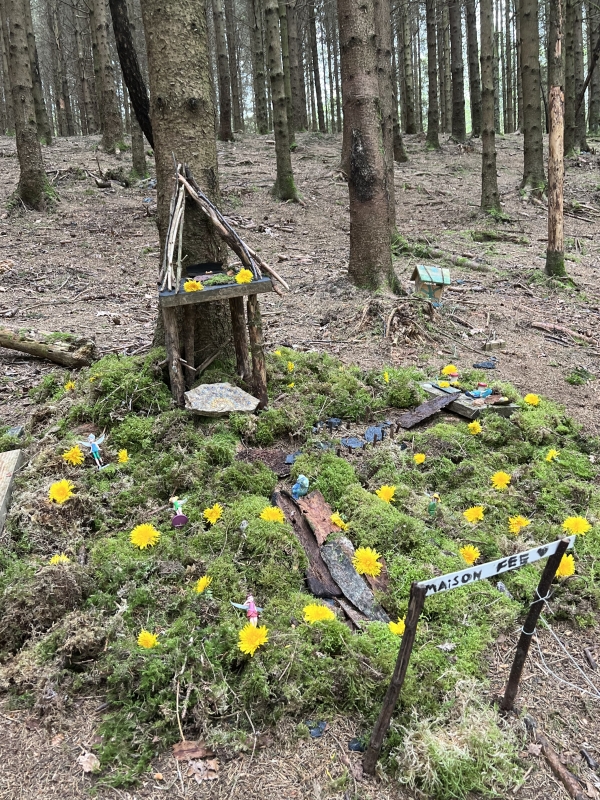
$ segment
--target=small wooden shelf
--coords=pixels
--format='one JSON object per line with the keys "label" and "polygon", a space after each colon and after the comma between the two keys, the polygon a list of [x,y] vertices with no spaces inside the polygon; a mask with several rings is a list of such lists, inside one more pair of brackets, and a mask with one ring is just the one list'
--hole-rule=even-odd
{"label": "small wooden shelf", "polygon": [[187,306],[200,303],[258,294],[273,291],[271,278],[265,277],[242,284],[235,283],[209,286],[205,286],[202,291],[188,292],[183,291],[183,284],[189,277],[184,277],[181,282],[180,292],[173,291],[175,290],[159,292],[159,302],[162,307]]}

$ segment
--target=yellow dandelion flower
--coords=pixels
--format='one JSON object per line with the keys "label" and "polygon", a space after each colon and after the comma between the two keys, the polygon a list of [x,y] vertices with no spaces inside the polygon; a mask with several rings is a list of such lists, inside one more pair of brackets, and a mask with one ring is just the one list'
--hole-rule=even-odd
{"label": "yellow dandelion flower", "polygon": [[264,521],[282,523],[286,520],[282,511],[279,507],[269,506],[263,509],[259,517]]}
{"label": "yellow dandelion flower", "polygon": [[186,280],[183,287],[185,292],[189,293],[192,292],[202,291],[203,287],[202,283],[193,279],[188,279],[190,280]]}
{"label": "yellow dandelion flower", "polygon": [[152,649],[158,645],[158,636],[144,629],[143,628],[138,637],[137,642],[138,646],[145,649]]}
{"label": "yellow dandelion flower", "polygon": [[287,384],[287,388],[291,388],[290,389],[294,388],[295,384],[295,382],[290,382],[292,383]]}
{"label": "yellow dandelion flower", "polygon": [[471,523],[475,523],[484,519],[484,506],[474,506],[467,509],[463,512],[463,516]]}
{"label": "yellow dandelion flower", "polygon": [[203,516],[206,521],[213,525],[220,519],[223,513],[223,507],[219,503],[215,503],[212,507],[206,508],[203,512]]}
{"label": "yellow dandelion flower", "polygon": [[124,464],[128,462],[130,458],[126,449],[122,449],[118,451],[118,463]]}
{"label": "yellow dandelion flower", "polygon": [[426,455],[423,453],[415,453],[413,457],[415,464],[419,465],[423,463],[426,459]]}
{"label": "yellow dandelion flower", "polygon": [[538,406],[540,402],[540,399],[538,395],[530,393],[523,398],[525,403],[532,406]]}
{"label": "yellow dandelion flower", "polygon": [[78,445],[76,445],[71,448],[63,453],[62,456],[63,460],[69,464],[74,466],[82,464],[84,461],[84,455],[82,451]]}
{"label": "yellow dandelion flower", "polygon": [[578,516],[567,518],[562,524],[562,528],[569,533],[579,535],[585,535],[591,528],[590,524],[585,518]]}
{"label": "yellow dandelion flower", "polygon": [[73,391],[76,387],[76,385],[74,381],[70,380],[65,383],[64,388],[65,391]]}
{"label": "yellow dandelion flower", "polygon": [[557,459],[561,452],[553,448],[551,448],[548,452],[545,458],[546,462],[551,462]]}
{"label": "yellow dandelion flower", "polygon": [[391,485],[383,485],[377,490],[376,490],[375,494],[386,503],[390,503],[394,498],[396,487]]}
{"label": "yellow dandelion flower", "polygon": [[287,369],[290,373],[294,371],[295,367],[294,363],[290,361],[288,361],[287,364]]}
{"label": "yellow dandelion flower", "polygon": [[390,380],[389,372],[385,371],[383,373],[383,379],[386,384],[388,384]]}
{"label": "yellow dandelion flower", "polygon": [[468,565],[472,565],[480,556],[480,551],[475,547],[471,545],[467,545],[459,549],[459,551],[464,560]]}
{"label": "yellow dandelion flower", "polygon": [[471,435],[477,435],[481,433],[482,431],[482,427],[480,423],[476,420],[474,420],[474,421],[468,424],[468,428]]}
{"label": "yellow dandelion flower", "polygon": [[559,577],[567,577],[572,576],[575,572],[575,566],[574,559],[573,555],[567,554],[562,556],[562,558],[557,570],[556,575]]}
{"label": "yellow dandelion flower", "polygon": [[130,534],[130,543],[142,550],[143,549],[154,546],[160,538],[161,533],[150,524],[144,523],[135,527]]}
{"label": "yellow dandelion flower", "polygon": [[348,525],[341,517],[338,512],[336,512],[330,516],[330,521],[339,528],[344,531],[348,530]]}
{"label": "yellow dandelion flower", "polygon": [[281,350],[278,349],[274,351],[274,355],[280,357],[282,354]]}
{"label": "yellow dandelion flower", "polygon": [[499,491],[503,491],[506,490],[510,483],[511,479],[511,475],[503,471],[498,471],[492,475],[490,479],[492,484],[493,488]]}
{"label": "yellow dandelion flower", "polygon": [[49,564],[53,565],[66,564],[71,563],[71,559],[70,559],[63,553],[52,556],[49,561]]}
{"label": "yellow dandelion flower", "polygon": [[460,384],[459,380],[454,380],[450,382],[450,384],[452,387],[461,388],[461,384]]}
{"label": "yellow dandelion flower", "polygon": [[236,275],[235,279],[237,284],[243,284],[250,283],[254,278],[253,274],[250,269],[242,268]]}
{"label": "yellow dandelion flower", "polygon": [[368,547],[361,547],[356,550],[352,560],[355,568],[358,573],[375,577],[379,575],[382,569],[381,563],[377,560],[382,556],[373,549]]}
{"label": "yellow dandelion flower", "polygon": [[398,622],[389,621],[388,626],[392,633],[398,636],[402,636],[405,631],[405,619],[398,618]]}
{"label": "yellow dandelion flower", "polygon": [[268,630],[266,626],[253,627],[249,622],[239,633],[238,647],[242,653],[253,656],[257,648],[268,642]]}
{"label": "yellow dandelion flower", "polygon": [[511,533],[517,535],[520,533],[521,529],[531,524],[530,520],[521,515],[517,515],[517,516],[509,518],[509,529]]}
{"label": "yellow dandelion flower", "polygon": [[194,591],[199,594],[202,594],[210,585],[212,581],[212,577],[208,576],[209,575],[204,575],[195,583],[194,587]]}
{"label": "yellow dandelion flower", "polygon": [[58,504],[61,505],[71,498],[73,496],[74,484],[70,481],[65,479],[54,483],[50,486],[48,494],[49,500]]}
{"label": "yellow dandelion flower", "polygon": [[441,374],[446,376],[451,375],[455,375],[458,373],[458,369],[454,364],[450,364],[446,366],[441,370]]}
{"label": "yellow dandelion flower", "polygon": [[327,606],[314,603],[308,605],[303,608],[303,617],[305,622],[312,624],[319,621],[327,621],[335,619],[335,613]]}
{"label": "yellow dandelion flower", "polygon": [[443,380],[437,382],[437,386],[440,388],[449,388],[450,386],[450,382],[448,381]]}

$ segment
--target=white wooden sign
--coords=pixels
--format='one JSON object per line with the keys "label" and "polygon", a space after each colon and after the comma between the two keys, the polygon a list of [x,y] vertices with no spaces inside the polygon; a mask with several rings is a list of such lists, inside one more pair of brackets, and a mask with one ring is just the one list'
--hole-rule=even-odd
{"label": "white wooden sign", "polygon": [[10,501],[10,497],[16,473],[22,461],[22,450],[14,450],[0,453],[0,532],[2,531]]}
{"label": "white wooden sign", "polygon": [[[473,582],[492,577],[524,566],[547,557],[555,553],[561,540],[557,540],[551,543],[544,545],[494,561],[471,567],[461,571],[448,574],[428,580],[419,581],[418,586],[426,589],[426,597],[445,591],[467,585]],[[569,537],[568,549],[573,547],[576,537],[575,535]]]}

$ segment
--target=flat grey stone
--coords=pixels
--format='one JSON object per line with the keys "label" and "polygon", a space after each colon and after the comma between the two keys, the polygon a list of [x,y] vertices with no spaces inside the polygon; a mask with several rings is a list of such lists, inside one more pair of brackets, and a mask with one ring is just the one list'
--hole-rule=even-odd
{"label": "flat grey stone", "polygon": [[241,389],[228,383],[218,383],[201,385],[185,393],[185,408],[191,412],[202,416],[215,417],[223,416],[233,412],[254,412],[259,404],[259,400]]}
{"label": "flat grey stone", "polygon": [[346,598],[370,620],[377,620],[389,623],[389,618],[383,609],[376,602],[372,591],[363,578],[356,571],[351,560],[354,554],[354,548],[350,540],[345,537],[341,537],[333,541],[327,541],[321,548],[321,555],[330,572],[333,579],[338,585]]}
{"label": "flat grey stone", "polygon": [[12,490],[16,473],[21,463],[22,457],[22,450],[13,450],[0,453],[0,532],[2,531],[9,505]]}
{"label": "flat grey stone", "polygon": [[20,425],[8,429],[7,435],[12,437],[19,438],[23,437],[24,433],[24,426]]}

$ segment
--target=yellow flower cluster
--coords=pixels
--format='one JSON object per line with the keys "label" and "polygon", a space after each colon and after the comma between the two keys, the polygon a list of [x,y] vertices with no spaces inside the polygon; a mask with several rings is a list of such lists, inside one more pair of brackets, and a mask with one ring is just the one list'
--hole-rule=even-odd
{"label": "yellow flower cluster", "polygon": [[310,624],[321,621],[327,621],[335,619],[335,613],[328,607],[324,605],[314,603],[308,605],[303,608],[303,615],[304,621]]}
{"label": "yellow flower cluster", "polygon": [[415,453],[413,457],[415,464],[419,465],[423,463],[426,459],[426,455],[423,453]]}
{"label": "yellow flower cluster", "polygon": [[377,560],[382,556],[373,549],[368,547],[361,547],[356,550],[352,560],[356,571],[360,574],[376,577],[380,574],[382,567],[381,563]]}
{"label": "yellow flower cluster", "polygon": [[73,391],[76,387],[76,385],[74,381],[70,380],[69,379],[64,386],[64,390],[68,392]]}
{"label": "yellow flower cluster", "polygon": [[460,554],[468,565],[472,565],[480,556],[480,551],[475,547],[471,545],[467,545],[459,549]]}
{"label": "yellow flower cluster", "polygon": [[185,281],[183,288],[186,293],[194,292],[203,290],[203,286],[202,283],[193,279],[190,279]]}
{"label": "yellow flower cluster", "polygon": [[283,512],[277,507],[272,506],[270,507],[265,507],[260,514],[260,518],[264,521],[279,523],[283,523],[285,519]]}
{"label": "yellow flower cluster", "polygon": [[130,534],[130,542],[132,544],[140,549],[144,549],[148,547],[152,547],[160,540],[160,532],[154,528],[151,524],[144,523],[135,527]]}
{"label": "yellow flower cluster", "polygon": [[565,554],[562,558],[556,573],[557,577],[568,577],[572,576],[575,572],[575,568],[574,557],[570,554]]}
{"label": "yellow flower cluster", "polygon": [[212,577],[208,576],[209,575],[204,575],[196,582],[194,586],[194,590],[197,594],[201,594],[209,587],[212,582]]}
{"label": "yellow flower cluster", "polygon": [[253,279],[253,274],[250,269],[242,268],[236,275],[235,279],[237,284],[243,284],[250,283]]}
{"label": "yellow flower cluster", "polygon": [[152,649],[158,645],[158,637],[154,634],[144,629],[143,628],[138,637],[137,642],[140,647],[144,649]]}
{"label": "yellow flower cluster", "polygon": [[503,491],[507,489],[511,481],[511,475],[503,471],[498,471],[491,476],[491,481],[493,488],[499,491]]}
{"label": "yellow flower cluster", "polygon": [[563,529],[571,534],[584,535],[591,529],[590,523],[584,517],[576,516],[574,517],[568,517],[562,524]]}
{"label": "yellow flower cluster", "polygon": [[537,394],[529,393],[523,398],[525,403],[532,406],[538,406],[540,402],[540,398]]}
{"label": "yellow flower cluster", "polygon": [[375,493],[380,499],[387,503],[391,503],[394,498],[396,486],[388,485],[382,485]]}
{"label": "yellow flower cluster", "polygon": [[49,561],[49,564],[53,565],[66,564],[71,563],[71,560],[63,553],[52,556]]}
{"label": "yellow flower cluster", "polygon": [[266,626],[262,626],[256,627],[249,623],[239,632],[238,647],[242,653],[253,656],[258,648],[268,642],[268,630]]}
{"label": "yellow flower cluster", "polygon": [[482,427],[480,423],[476,420],[475,420],[467,425],[470,433],[473,435],[477,435],[481,433],[482,431]]}
{"label": "yellow flower cluster", "polygon": [[484,519],[484,506],[474,506],[467,509],[463,512],[463,516],[467,519],[467,521],[474,524]]}
{"label": "yellow flower cluster", "polygon": [[521,529],[531,524],[530,520],[521,515],[517,515],[517,516],[509,518],[509,529],[512,534],[517,535],[520,533]]}
{"label": "yellow flower cluster", "polygon": [[204,509],[203,514],[204,519],[212,525],[216,524],[216,523],[221,517],[223,513],[223,507],[218,503],[216,503],[211,507]]}
{"label": "yellow flower cluster", "polygon": [[330,516],[330,521],[339,528],[344,531],[348,530],[348,525],[342,518],[338,512],[336,512]]}
{"label": "yellow flower cluster", "polygon": [[390,621],[388,624],[390,631],[394,634],[398,636],[402,636],[405,631],[405,619],[398,618],[397,622]]}
{"label": "yellow flower cluster", "polygon": [[54,483],[50,486],[48,494],[49,500],[59,505],[63,504],[73,496],[74,484],[70,481],[65,479]]}
{"label": "yellow flower cluster", "polygon": [[78,444],[63,453],[62,456],[63,460],[69,464],[75,466],[82,464],[84,461],[84,455]]}
{"label": "yellow flower cluster", "polygon": [[118,463],[124,464],[128,462],[130,460],[127,449],[122,449],[118,451]]}

